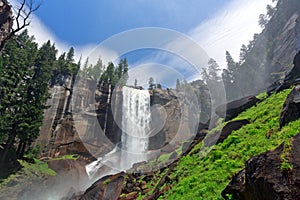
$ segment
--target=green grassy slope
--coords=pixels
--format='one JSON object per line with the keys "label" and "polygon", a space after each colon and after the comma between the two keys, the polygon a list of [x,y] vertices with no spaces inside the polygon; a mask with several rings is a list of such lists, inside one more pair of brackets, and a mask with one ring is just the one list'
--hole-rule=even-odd
{"label": "green grassy slope", "polygon": [[231,179],[233,175],[243,168],[246,161],[252,157],[265,151],[273,149],[283,142],[288,144],[291,137],[300,132],[300,120],[292,122],[286,126],[279,130],[279,119],[282,106],[290,90],[286,90],[281,93],[275,94],[261,102],[256,106],[249,109],[239,115],[236,119],[248,119],[251,123],[232,133],[224,142],[214,146],[207,156],[200,158],[200,153],[193,153],[201,148],[202,143],[198,144],[191,153],[181,159],[171,176],[172,183],[172,188],[163,194],[159,199],[170,199],[174,200],[178,199],[182,200],[186,199],[190,200],[197,199],[213,200],[222,199],[221,193]]}

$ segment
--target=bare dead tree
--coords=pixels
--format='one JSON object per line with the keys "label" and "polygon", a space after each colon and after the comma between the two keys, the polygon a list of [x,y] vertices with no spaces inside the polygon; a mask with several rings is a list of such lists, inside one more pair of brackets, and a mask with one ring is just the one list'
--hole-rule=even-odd
{"label": "bare dead tree", "polygon": [[9,40],[13,38],[16,34],[17,33],[29,26],[31,22],[30,17],[33,13],[34,12],[40,8],[41,4],[42,3],[36,3],[35,0],[22,0],[17,2],[19,2],[19,7],[17,8],[12,8],[15,10],[16,16],[13,17],[13,23],[17,24],[16,25],[16,27],[11,27],[11,29],[9,33],[8,33],[6,37],[4,37],[0,44],[0,50],[1,52],[4,47],[5,43]]}

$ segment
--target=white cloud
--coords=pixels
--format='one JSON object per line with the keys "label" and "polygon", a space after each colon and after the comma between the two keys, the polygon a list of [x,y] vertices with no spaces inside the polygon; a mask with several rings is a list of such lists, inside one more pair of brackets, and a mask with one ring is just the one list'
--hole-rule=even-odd
{"label": "white cloud", "polygon": [[227,49],[236,61],[240,60],[239,59],[239,51],[242,44],[248,44],[249,41],[252,40],[254,33],[258,33],[262,30],[258,24],[258,20],[259,14],[266,13],[266,8],[267,4],[272,4],[271,0],[233,0],[222,9],[214,16],[201,24],[197,27],[189,32],[190,36],[195,39],[208,54],[210,57],[214,58],[218,62],[221,67],[225,67],[226,65],[225,53]]}
{"label": "white cloud", "polygon": [[[261,29],[258,25],[258,15],[266,12],[266,5],[272,1],[270,0],[254,0],[250,1],[246,0],[232,0],[211,18],[205,21],[195,28],[189,31],[188,34],[191,37],[204,49],[208,56],[214,58],[220,64],[221,68],[226,66],[225,55],[225,51],[228,50],[237,62],[239,58],[239,51],[242,44],[247,44],[252,38],[254,33],[260,32]],[[50,39],[51,41],[55,43],[60,53],[63,52],[68,51],[71,46],[75,47],[75,56],[77,61],[82,54],[82,58],[93,55],[91,60],[94,61],[98,59],[95,56],[96,52],[101,52],[101,58],[105,64],[106,63],[117,56],[118,56],[118,53],[112,50],[105,49],[99,50],[99,46],[92,44],[81,46],[74,46],[57,38],[54,33],[39,20],[40,19],[33,14],[31,18],[32,22],[29,28],[29,33],[35,35],[37,43],[41,44]],[[186,41],[175,40],[174,42],[168,44],[167,46],[176,47],[176,49],[181,48],[184,55],[190,59],[197,57],[193,49],[186,46]],[[179,66],[178,59],[167,59],[163,56],[159,55],[154,55],[153,58],[138,63],[141,64],[148,62],[156,62],[160,60],[168,61],[167,65],[170,66],[175,65]]]}
{"label": "white cloud", "polygon": [[[151,56],[137,61],[134,65],[143,65],[147,63],[163,63],[163,65],[171,67],[178,71],[182,75],[181,80],[184,78],[191,81],[199,78],[200,76],[199,69],[207,67],[207,58],[205,54],[207,53],[209,57],[214,58],[222,68],[226,67],[225,51],[229,51],[235,60],[238,61],[240,48],[242,44],[247,44],[253,37],[254,33],[258,33],[262,30],[258,24],[258,20],[259,14],[266,12],[266,4],[272,4],[271,0],[254,0],[250,1],[246,0],[233,0],[222,8],[213,16],[188,32],[188,36],[198,44],[205,52],[199,51],[199,48],[184,37],[179,36],[160,49],[176,49],[177,55],[163,52],[157,52],[152,54]],[[168,74],[162,72],[165,77],[160,76],[161,81],[164,79],[169,80]],[[190,61],[197,67],[189,65],[184,61],[182,59]],[[140,72],[140,77],[144,76],[142,72]]]}
{"label": "white cloud", "polygon": [[57,53],[60,54],[67,51],[72,47],[74,47],[75,51],[75,60],[79,60],[81,56],[83,60],[82,63],[88,56],[89,58],[89,62],[92,63],[96,63],[100,56],[104,64],[108,63],[108,62],[112,61],[111,59],[116,57],[117,55],[114,51],[106,49],[102,49],[96,44],[91,44],[80,46],[72,45],[64,41],[63,41],[56,37],[54,33],[45,26],[37,16],[33,15],[31,17],[31,23],[29,27],[28,28],[30,34],[34,35],[36,42],[40,45],[49,40],[55,43],[55,45],[59,52]]}

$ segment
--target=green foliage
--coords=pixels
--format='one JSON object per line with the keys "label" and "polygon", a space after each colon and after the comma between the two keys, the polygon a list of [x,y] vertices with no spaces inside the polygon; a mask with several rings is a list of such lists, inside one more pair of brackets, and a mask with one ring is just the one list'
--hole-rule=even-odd
{"label": "green foliage", "polygon": [[37,158],[40,152],[40,146],[41,148],[40,144],[37,144],[35,147],[30,149],[24,156],[24,157],[32,159]]}
{"label": "green foliage", "polygon": [[154,88],[155,86],[153,77],[150,77],[148,82],[149,86],[149,90],[155,89]]}
{"label": "green foliage", "polygon": [[[42,124],[43,116],[46,102],[49,97],[48,89],[50,79],[53,86],[58,82],[57,77],[60,75],[64,77],[76,74],[79,68],[74,62],[74,48],[70,49],[67,55],[64,52],[57,61],[56,56],[57,50],[54,44],[48,41],[39,48],[33,37],[29,37],[27,30],[16,36],[16,40],[10,40],[6,45],[0,57],[1,62],[0,71],[1,75],[0,82],[0,130],[1,134],[0,141],[0,145],[4,147],[1,159],[2,162],[6,160],[10,151],[14,151],[18,158],[22,157],[25,151],[26,147],[30,145],[39,135],[39,129]],[[18,140],[18,146],[15,145]]]}
{"label": "green foliage", "polygon": [[60,157],[52,158],[52,160],[77,160],[79,157],[79,155],[75,154],[71,154],[69,155],[64,155]]}
{"label": "green foliage", "polygon": [[268,93],[264,92],[259,94],[255,97],[261,100],[265,99],[266,97],[267,99],[267,94]]}
{"label": "green foliage", "polygon": [[[111,61],[108,65],[105,71],[101,71],[100,75],[101,74],[99,82],[102,83],[108,83],[113,85],[114,86],[125,86],[129,77],[128,76],[128,66],[126,58],[123,59],[122,58],[117,67],[116,68],[112,62]],[[92,66],[89,68],[93,68]]]}
{"label": "green foliage", "polygon": [[[248,119],[251,123],[232,133],[223,143],[213,146],[206,157],[206,153],[202,154],[204,148],[201,143],[197,145],[190,154],[182,158],[172,174],[172,179],[178,178],[180,180],[176,183],[173,183],[172,189],[165,194],[161,198],[174,199],[222,199],[221,192],[229,182],[232,176],[243,168],[246,161],[252,157],[268,150],[274,149],[283,142],[288,143],[291,138],[299,132],[300,120],[292,122],[286,126],[279,130],[279,118],[281,109],[286,97],[291,90],[287,90],[280,93],[275,94],[261,102],[257,106],[253,107],[242,113],[235,119]],[[273,132],[268,139],[265,134],[272,128]],[[282,168],[289,168],[288,162],[283,164]],[[194,153],[200,150],[200,154]]]}

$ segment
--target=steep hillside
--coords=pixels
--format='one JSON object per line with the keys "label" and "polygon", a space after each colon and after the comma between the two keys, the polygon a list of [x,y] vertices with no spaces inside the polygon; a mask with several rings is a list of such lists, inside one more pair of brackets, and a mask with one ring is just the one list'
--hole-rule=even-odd
{"label": "steep hillside", "polygon": [[[279,124],[279,120],[282,108],[287,96],[291,90],[289,89],[261,100],[257,105],[243,112],[231,121],[247,119],[250,123],[231,133],[223,142],[213,146],[205,146],[203,141],[198,144],[188,151],[189,153],[180,157],[180,159],[174,161],[169,165],[157,171],[146,173],[120,174],[113,177],[105,177],[98,181],[93,187],[93,191],[97,191],[101,188],[109,193],[110,190],[117,190],[120,192],[115,194],[109,198],[130,199],[211,199],[223,199],[221,194],[233,177],[236,174],[245,167],[246,161],[253,157],[266,151],[277,148],[280,144],[284,143],[285,147],[281,156],[280,162],[282,173],[288,172],[293,167],[289,164],[290,146],[292,137],[299,133],[300,120],[293,121],[280,129]],[[218,134],[229,121],[221,124],[217,127],[209,132],[208,135]],[[115,177],[123,177],[116,188],[103,185],[109,185],[110,181],[118,179]],[[172,154],[164,155],[157,159],[158,164],[167,160],[172,160]],[[89,189],[82,197],[83,199],[87,195],[94,197],[95,194]],[[138,167],[152,167],[151,161],[142,165]],[[232,195],[228,194],[226,197],[231,200]],[[73,199],[77,199],[81,196],[73,197]],[[264,98],[265,94],[258,96]],[[103,198],[107,195],[103,193]],[[279,182],[278,184],[285,184]]]}

